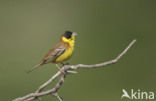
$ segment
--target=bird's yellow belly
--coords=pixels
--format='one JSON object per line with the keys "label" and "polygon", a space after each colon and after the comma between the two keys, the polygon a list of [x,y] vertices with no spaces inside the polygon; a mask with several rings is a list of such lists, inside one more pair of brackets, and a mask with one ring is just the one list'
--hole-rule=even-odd
{"label": "bird's yellow belly", "polygon": [[74,48],[70,48],[72,47],[69,48],[61,55],[55,60],[55,63],[61,63],[61,62],[65,61],[71,57],[73,52]]}

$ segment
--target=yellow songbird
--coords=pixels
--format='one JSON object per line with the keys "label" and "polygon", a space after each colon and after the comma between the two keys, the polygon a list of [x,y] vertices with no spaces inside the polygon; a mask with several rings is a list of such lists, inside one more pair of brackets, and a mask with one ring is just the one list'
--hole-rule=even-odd
{"label": "yellow songbird", "polygon": [[75,40],[75,35],[78,35],[75,33],[70,31],[66,31],[61,37],[61,40],[54,46],[56,47],[54,47],[48,51],[48,52],[43,58],[40,63],[35,66],[30,70],[27,72],[30,72],[37,68],[38,67],[45,64],[50,63],[54,63],[59,69],[60,71],[59,65],[58,67],[58,63],[62,63],[63,65],[63,62],[70,58],[72,55],[74,50]]}

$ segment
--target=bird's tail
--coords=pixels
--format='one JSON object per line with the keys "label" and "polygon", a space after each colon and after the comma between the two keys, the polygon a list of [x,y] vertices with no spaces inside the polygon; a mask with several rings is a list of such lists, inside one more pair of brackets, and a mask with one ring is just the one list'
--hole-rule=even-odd
{"label": "bird's tail", "polygon": [[26,72],[29,73],[33,71],[37,68],[43,64],[40,63],[38,64],[33,67],[31,67],[33,68]]}

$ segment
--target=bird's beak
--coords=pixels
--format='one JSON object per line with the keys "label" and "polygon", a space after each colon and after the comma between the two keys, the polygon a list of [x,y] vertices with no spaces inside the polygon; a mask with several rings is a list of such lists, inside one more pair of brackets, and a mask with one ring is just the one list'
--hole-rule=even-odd
{"label": "bird's beak", "polygon": [[77,33],[75,32],[73,32],[73,36],[77,36]]}

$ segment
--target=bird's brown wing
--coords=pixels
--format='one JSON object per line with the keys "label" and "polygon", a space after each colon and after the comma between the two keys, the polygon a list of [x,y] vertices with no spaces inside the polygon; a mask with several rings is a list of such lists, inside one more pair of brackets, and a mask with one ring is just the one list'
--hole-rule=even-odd
{"label": "bird's brown wing", "polygon": [[44,57],[41,62],[41,64],[45,64],[50,62],[54,62],[56,58],[65,52],[66,48],[64,44],[65,43],[59,42],[55,47],[50,50],[49,51]]}

